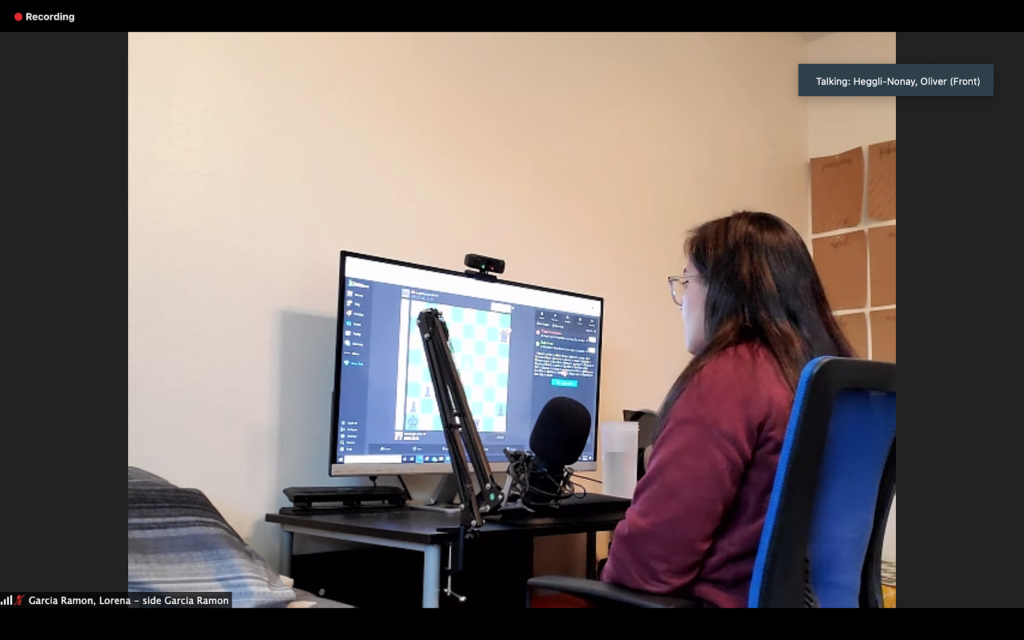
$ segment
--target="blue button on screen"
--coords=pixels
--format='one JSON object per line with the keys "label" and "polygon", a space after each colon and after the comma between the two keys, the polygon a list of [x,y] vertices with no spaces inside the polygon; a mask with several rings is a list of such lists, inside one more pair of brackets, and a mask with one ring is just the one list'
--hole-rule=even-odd
{"label": "blue button on screen", "polygon": [[569,388],[578,388],[578,381],[574,380],[554,379],[553,377],[552,382],[552,386],[556,387]]}

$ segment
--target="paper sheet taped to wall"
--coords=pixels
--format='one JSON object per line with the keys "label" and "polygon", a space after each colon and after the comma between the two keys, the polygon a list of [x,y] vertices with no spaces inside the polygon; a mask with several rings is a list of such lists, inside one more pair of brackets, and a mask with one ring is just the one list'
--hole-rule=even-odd
{"label": "paper sheet taped to wall", "polygon": [[865,171],[864,151],[860,146],[838,155],[811,159],[812,219],[812,232],[818,234],[857,226],[862,220],[864,197]]}
{"label": "paper sheet taped to wall", "polygon": [[836,316],[837,323],[854,350],[856,358],[865,359],[869,358],[867,319],[866,314],[862,312]]}
{"label": "paper sheet taped to wall", "polygon": [[868,238],[871,270],[871,306],[875,307],[896,305],[896,225],[869,229]]}
{"label": "paper sheet taped to wall", "polygon": [[875,220],[887,221],[896,219],[896,140],[871,145],[868,151],[868,216]]}
{"label": "paper sheet taped to wall", "polygon": [[878,361],[896,363],[896,309],[871,312],[872,359]]}
{"label": "paper sheet taped to wall", "polygon": [[845,234],[813,239],[813,252],[814,260],[825,288],[828,299],[833,311],[860,309],[867,306],[867,277],[868,273],[866,232],[862,230]]}

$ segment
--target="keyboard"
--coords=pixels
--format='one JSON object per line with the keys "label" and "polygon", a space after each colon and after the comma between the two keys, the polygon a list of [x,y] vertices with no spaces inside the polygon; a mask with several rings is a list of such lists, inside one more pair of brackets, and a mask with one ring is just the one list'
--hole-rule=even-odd
{"label": "keyboard", "polygon": [[309,507],[317,503],[339,503],[349,505],[357,505],[380,502],[399,505],[404,504],[406,499],[405,492],[401,489],[393,487],[294,487],[285,489],[284,493],[294,506],[300,508]]}
{"label": "keyboard", "polygon": [[631,500],[592,493],[580,498],[572,498],[562,501],[557,508],[542,508],[531,512],[519,504],[505,506],[501,511],[485,519],[503,524],[529,526],[552,525],[576,522],[603,521],[625,513],[631,504]]}

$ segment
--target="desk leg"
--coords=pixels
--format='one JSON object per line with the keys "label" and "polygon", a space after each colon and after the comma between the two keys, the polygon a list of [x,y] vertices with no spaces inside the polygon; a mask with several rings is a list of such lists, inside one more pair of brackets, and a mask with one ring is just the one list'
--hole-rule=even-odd
{"label": "desk leg", "polygon": [[597,561],[597,532],[588,532],[586,542],[586,576],[588,580],[598,580]]}
{"label": "desk leg", "polygon": [[278,574],[286,577],[291,578],[292,563],[294,536],[293,532],[283,531],[280,545],[279,556],[279,567]]}
{"label": "desk leg", "polygon": [[434,609],[439,608],[441,569],[441,546],[433,545],[424,547],[423,593],[422,606],[425,609]]}

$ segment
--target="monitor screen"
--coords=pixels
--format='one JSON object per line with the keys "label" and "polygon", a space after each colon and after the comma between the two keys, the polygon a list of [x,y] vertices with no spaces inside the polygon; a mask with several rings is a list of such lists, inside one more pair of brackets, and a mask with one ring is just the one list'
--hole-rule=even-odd
{"label": "monitor screen", "polygon": [[533,425],[546,403],[558,395],[575,399],[588,408],[593,419],[590,439],[576,467],[577,471],[595,471],[603,308],[602,298],[507,282],[480,280],[464,273],[342,252],[336,375],[332,417],[331,476],[426,474],[451,473],[451,460],[417,321],[422,310],[437,308],[448,327],[450,348],[493,472],[504,472],[507,461],[503,449],[527,450]]}

